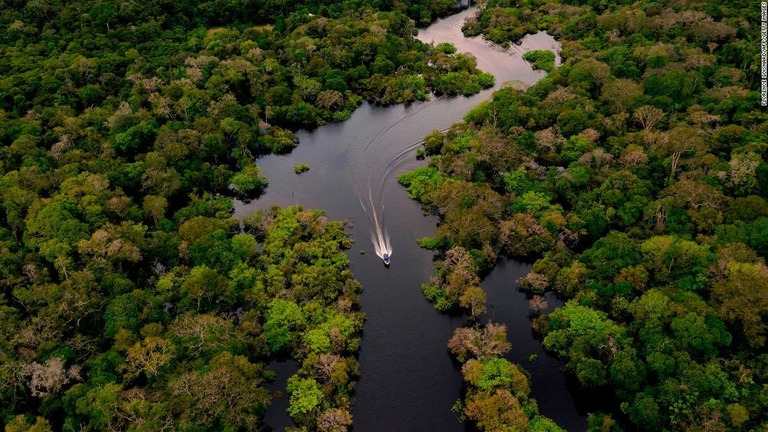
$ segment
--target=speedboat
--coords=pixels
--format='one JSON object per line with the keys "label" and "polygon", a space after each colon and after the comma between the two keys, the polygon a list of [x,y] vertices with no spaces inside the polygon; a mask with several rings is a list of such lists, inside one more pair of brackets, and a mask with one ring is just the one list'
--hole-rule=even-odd
{"label": "speedboat", "polygon": [[390,265],[390,256],[388,253],[384,253],[382,259],[383,257],[383,261],[386,267]]}

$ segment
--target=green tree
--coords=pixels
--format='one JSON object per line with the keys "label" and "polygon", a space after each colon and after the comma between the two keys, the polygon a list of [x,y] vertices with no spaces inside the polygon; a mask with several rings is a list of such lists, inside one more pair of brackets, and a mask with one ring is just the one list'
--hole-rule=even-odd
{"label": "green tree", "polygon": [[255,165],[251,165],[244,168],[231,179],[233,189],[240,194],[248,196],[259,193],[267,186],[268,182],[266,178],[262,175],[262,171]]}
{"label": "green tree", "polygon": [[288,380],[287,389],[290,395],[290,403],[288,411],[292,417],[299,418],[308,414],[313,414],[320,410],[324,402],[324,396],[319,385],[315,380],[310,378],[304,379],[293,376]]}
{"label": "green tree", "polygon": [[712,295],[720,316],[737,327],[744,336],[747,344],[751,347],[758,347],[764,345],[768,332],[768,321],[766,321],[766,311],[768,311],[768,302],[765,291],[768,287],[768,270],[763,264],[732,263],[727,267],[725,279],[715,283],[712,290]]}

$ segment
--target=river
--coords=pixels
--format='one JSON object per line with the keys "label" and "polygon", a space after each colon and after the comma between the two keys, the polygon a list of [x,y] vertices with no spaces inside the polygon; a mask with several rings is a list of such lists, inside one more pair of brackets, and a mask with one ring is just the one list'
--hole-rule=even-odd
{"label": "river", "polygon": [[[465,18],[475,13],[473,8],[437,22],[419,32],[418,38],[427,43],[452,42],[460,52],[471,52],[477,59],[478,67],[496,76],[496,87],[471,97],[435,97],[425,102],[385,107],[363,103],[347,121],[296,133],[301,143],[290,155],[269,155],[257,161],[270,182],[264,195],[249,204],[236,203],[236,217],[253,210],[297,204],[324,210],[330,218],[347,220],[355,244],[349,252],[352,272],[363,286],[362,309],[367,315],[360,353],[361,377],[356,388],[353,410],[355,431],[460,431],[465,429],[449,409],[461,395],[462,383],[459,367],[449,356],[446,345],[454,329],[467,323],[464,317],[438,313],[423,297],[419,286],[431,276],[433,253],[419,248],[415,239],[433,234],[437,218],[423,215],[419,206],[396,181],[396,175],[425,165],[414,157],[420,140],[434,129],[444,130],[463,119],[465,114],[504,83],[512,81],[519,85],[531,85],[544,76],[543,72],[533,70],[520,54],[529,49],[558,49],[558,44],[545,33],[530,35],[518,46],[505,50],[477,38],[464,38],[460,29]],[[529,270],[529,265],[514,261],[505,261],[482,282],[488,292],[489,310],[494,321],[508,324],[513,349],[509,357],[531,371],[532,395],[538,400],[541,412],[569,430],[584,430],[587,422],[577,408],[561,371],[562,363],[546,355],[532,336],[524,295],[518,292],[516,280]],[[391,267],[387,268],[376,255],[371,238],[377,224],[388,233],[392,254]],[[277,431],[290,424],[283,400],[267,411],[265,422]],[[283,381],[295,364],[290,363],[273,364]],[[304,162],[312,168],[299,176],[294,173],[293,165]],[[529,365],[528,355],[539,353],[539,360]]]}

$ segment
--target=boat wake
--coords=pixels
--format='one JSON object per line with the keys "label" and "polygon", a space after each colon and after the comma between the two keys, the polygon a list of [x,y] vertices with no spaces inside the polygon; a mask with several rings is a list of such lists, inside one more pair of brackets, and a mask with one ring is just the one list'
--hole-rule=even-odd
{"label": "boat wake", "polygon": [[[407,131],[414,129],[412,125],[434,116],[434,110],[445,97],[433,97],[429,102],[418,104],[411,112],[405,112],[403,116],[373,136],[361,149],[355,171],[355,183],[357,188],[359,203],[372,222],[371,239],[377,256],[388,266],[393,250],[389,235],[386,228],[384,213],[384,191],[387,184],[391,184],[392,178],[402,165],[412,160],[416,149],[423,144],[423,137],[413,142]],[[447,120],[445,125],[436,125],[438,130],[445,132],[452,124]]]}
{"label": "boat wake", "polygon": [[[384,219],[383,192],[386,183],[396,165],[406,159],[408,154],[416,149],[422,140],[415,143],[407,144],[404,150],[402,144],[393,146],[382,146],[382,141],[387,142],[402,143],[401,139],[392,139],[388,136],[395,132],[402,123],[412,121],[420,115],[425,115],[430,108],[434,107],[440,98],[434,98],[430,102],[424,103],[416,111],[404,116],[379,132],[363,146],[359,155],[355,176],[355,182],[358,186],[358,196],[361,207],[369,216],[373,225],[371,233],[371,239],[376,254],[388,266],[393,252],[389,234],[387,232]],[[364,173],[359,169],[364,165],[368,171],[367,176],[363,177]]]}
{"label": "boat wake", "polygon": [[388,261],[392,254],[392,250],[389,237],[387,233],[375,232],[377,233],[371,233],[371,239],[374,245],[377,256],[383,260]]}
{"label": "boat wake", "polygon": [[[369,193],[370,211],[364,206],[365,211],[371,215],[374,225],[371,235],[371,240],[374,246],[376,255],[384,261],[386,265],[389,265],[390,258],[393,252],[389,235],[379,222],[379,213],[375,207],[373,201],[372,192],[369,184]],[[381,217],[383,223],[383,208],[382,206]]]}

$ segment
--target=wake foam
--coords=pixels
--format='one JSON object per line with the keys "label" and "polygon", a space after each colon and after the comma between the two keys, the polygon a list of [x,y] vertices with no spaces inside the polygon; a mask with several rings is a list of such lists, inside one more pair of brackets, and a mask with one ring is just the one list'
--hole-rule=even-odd
{"label": "wake foam", "polygon": [[385,252],[391,259],[392,253],[392,249],[389,236],[386,231],[382,233],[380,230],[371,233],[371,240],[374,246],[376,254],[379,258],[384,259]]}
{"label": "wake foam", "polygon": [[[378,212],[374,205],[372,191],[369,182],[369,199],[372,219],[374,223],[374,230],[371,234],[371,239],[376,253],[379,258],[384,259],[384,254],[387,254],[390,258],[392,255],[392,249],[389,236],[385,229],[382,228],[379,222]],[[382,209],[382,219],[383,217],[383,207]]]}

